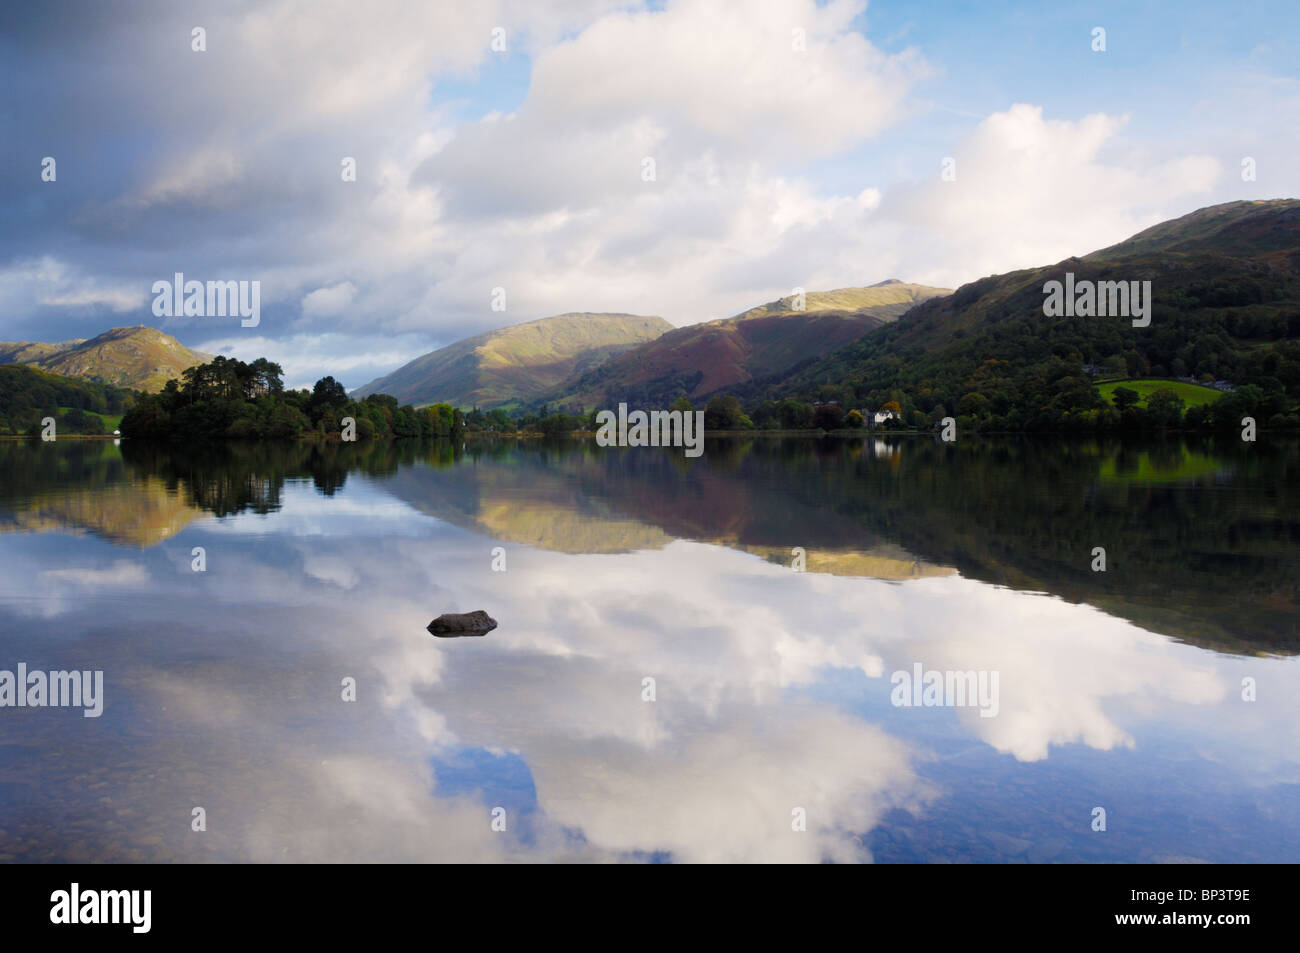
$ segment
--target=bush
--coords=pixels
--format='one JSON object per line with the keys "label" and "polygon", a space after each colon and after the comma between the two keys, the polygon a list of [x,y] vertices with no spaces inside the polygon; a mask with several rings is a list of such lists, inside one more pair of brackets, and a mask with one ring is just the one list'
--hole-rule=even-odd
{"label": "bush", "polygon": [[813,417],[813,426],[827,431],[839,429],[844,417],[843,408],[836,404],[823,404],[814,408]]}
{"label": "bush", "polygon": [[[741,429],[745,426],[742,422],[743,415],[739,401],[735,396],[725,395],[719,395],[710,400],[705,411],[705,427],[710,430],[724,430]],[[751,421],[748,426],[753,426]]]}

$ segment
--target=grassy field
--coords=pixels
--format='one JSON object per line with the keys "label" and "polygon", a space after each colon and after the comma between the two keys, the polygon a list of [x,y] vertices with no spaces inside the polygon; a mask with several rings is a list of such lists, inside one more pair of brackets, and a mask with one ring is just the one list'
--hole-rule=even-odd
{"label": "grassy field", "polygon": [[1118,387],[1124,387],[1134,391],[1142,396],[1138,406],[1145,407],[1147,397],[1156,390],[1163,388],[1170,388],[1183,399],[1186,408],[1208,404],[1222,396],[1222,392],[1209,387],[1162,379],[1130,379],[1107,381],[1097,385],[1099,392],[1106,401],[1113,402],[1113,392]]}
{"label": "grassy field", "polygon": [[[112,434],[115,430],[120,429],[120,424],[122,417],[120,414],[116,415],[100,414],[93,412],[88,412],[93,416],[97,416],[103,421],[105,434]],[[73,408],[61,407],[59,409],[60,413],[65,413]]]}

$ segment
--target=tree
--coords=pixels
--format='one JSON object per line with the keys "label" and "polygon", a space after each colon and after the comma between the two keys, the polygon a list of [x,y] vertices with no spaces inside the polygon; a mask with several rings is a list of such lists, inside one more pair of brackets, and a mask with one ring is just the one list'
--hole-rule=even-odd
{"label": "tree", "polygon": [[957,411],[959,415],[972,415],[977,417],[986,415],[989,404],[988,398],[980,392],[971,392],[964,395],[958,402]]}
{"label": "tree", "polygon": [[783,429],[804,429],[811,426],[811,408],[795,399],[786,399],[781,402],[779,409],[780,424]]}
{"label": "tree", "polygon": [[1119,354],[1113,354],[1104,361],[1103,367],[1105,375],[1109,377],[1123,377],[1127,372],[1127,365],[1123,356]]}
{"label": "tree", "polygon": [[348,396],[345,388],[331,376],[326,376],[315,383],[308,405],[308,416],[318,424],[322,419],[331,418],[331,423],[337,425],[338,421],[333,419],[340,416],[340,412],[348,403]]}
{"label": "tree", "polygon": [[540,420],[537,426],[542,433],[551,436],[560,435],[570,433],[584,425],[581,418],[562,413],[556,413]]}
{"label": "tree", "polygon": [[345,388],[331,376],[326,376],[315,383],[312,396],[313,401],[320,403],[337,404],[347,403],[348,396]]}
{"label": "tree", "polygon": [[1121,386],[1114,389],[1112,396],[1112,401],[1116,407],[1121,413],[1129,408],[1137,405],[1141,400],[1141,396],[1137,391]]}
{"label": "tree", "polygon": [[1242,418],[1248,416],[1257,416],[1260,404],[1264,397],[1264,391],[1256,385],[1251,384],[1237,388],[1234,392],[1228,393],[1211,405],[1214,424],[1217,428],[1228,430],[1240,428]]}
{"label": "tree", "polygon": [[822,404],[814,408],[813,421],[813,426],[828,431],[840,428],[844,415],[843,409],[837,404]]}
{"label": "tree", "polygon": [[281,366],[264,358],[258,358],[247,365],[249,373],[249,385],[244,396],[250,399],[266,394],[273,394],[277,395],[283,392],[283,385],[282,381],[283,371]]}
{"label": "tree", "polygon": [[742,412],[740,402],[736,397],[729,395],[719,395],[710,400],[705,411],[705,427],[710,430],[721,430],[740,429],[742,425]]}
{"label": "tree", "polygon": [[78,408],[73,408],[63,415],[62,424],[68,432],[83,434],[102,434],[104,430],[101,418]]}
{"label": "tree", "polygon": [[1147,397],[1147,408],[1150,421],[1155,427],[1177,428],[1182,422],[1184,401],[1172,388],[1159,388]]}
{"label": "tree", "polygon": [[160,439],[168,436],[171,426],[171,416],[163,406],[163,398],[150,394],[143,394],[124,416],[120,425],[121,433],[127,437],[145,439]]}
{"label": "tree", "polygon": [[[120,429],[125,436],[171,440],[209,440],[231,437],[250,439],[288,439],[311,433],[321,438],[339,437],[342,417],[354,417],[359,439],[402,437],[455,437],[464,431],[464,416],[446,403],[418,409],[398,403],[391,395],[373,394],[361,401],[351,399],[342,385],[332,377],[321,378],[311,390],[284,390],[281,366],[261,357],[248,364],[221,355],[208,363],[187,369],[179,379],[170,380],[157,395],[140,395],[134,408],[124,407],[115,399],[115,406],[95,407],[97,414],[126,409]],[[99,420],[95,418],[82,424],[92,428]],[[60,404],[77,407],[71,397]],[[98,397],[98,404],[106,404],[106,398]]]}

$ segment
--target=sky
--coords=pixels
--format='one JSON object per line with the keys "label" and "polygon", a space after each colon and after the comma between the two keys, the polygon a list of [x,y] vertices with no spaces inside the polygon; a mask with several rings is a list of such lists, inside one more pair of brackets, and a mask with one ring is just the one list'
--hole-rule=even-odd
{"label": "sky", "polygon": [[[1219,202],[1300,195],[1300,8],[1296,4],[1118,3],[962,3],[667,0],[648,4],[595,0],[484,0],[474,3],[320,0],[12,4],[0,12],[0,339],[59,341],[144,323],[205,352],[279,361],[293,387],[330,373],[352,389],[432,349],[490,329],[575,310],[660,315],[677,326],[731,315],[794,292],[864,285],[892,278],[946,287],[1103,248],[1155,223]],[[179,272],[190,280],[260,281],[261,323],[245,328],[237,317],[156,317],[152,285]],[[355,159],[355,182],[341,171]]]}

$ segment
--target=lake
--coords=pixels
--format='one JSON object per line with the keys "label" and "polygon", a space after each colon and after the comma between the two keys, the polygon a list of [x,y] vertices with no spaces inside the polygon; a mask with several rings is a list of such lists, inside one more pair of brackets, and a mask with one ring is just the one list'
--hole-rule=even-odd
{"label": "lake", "polygon": [[[662,448],[603,449],[584,441],[471,440],[468,444],[260,444],[187,451],[90,440],[0,443],[0,670],[103,672],[102,714],[37,705],[0,707],[0,861],[457,861],[1294,862],[1300,859],[1300,443],[1126,442],[985,437],[944,444],[927,435],[890,438],[710,438],[700,459]],[[438,614],[485,609],[500,625],[484,637],[438,639],[425,630]]]}

